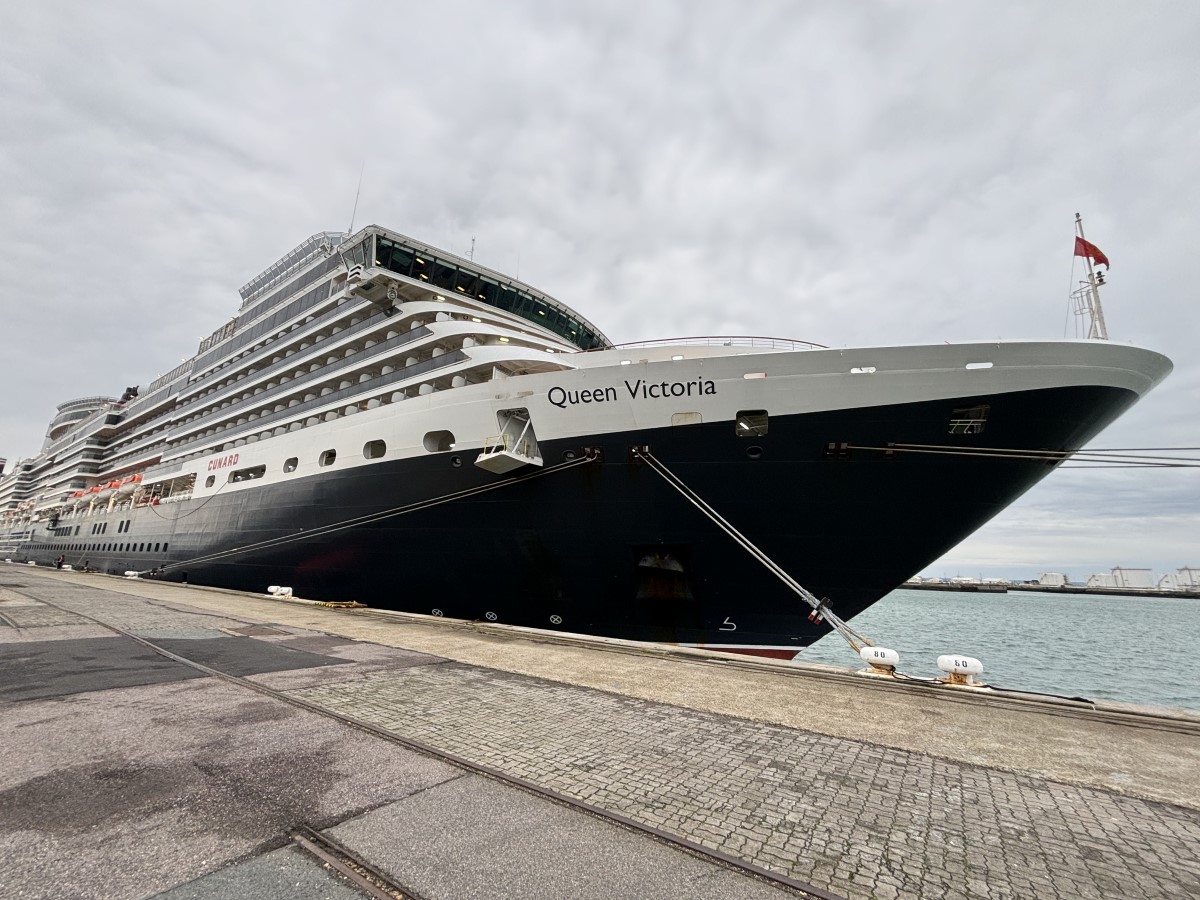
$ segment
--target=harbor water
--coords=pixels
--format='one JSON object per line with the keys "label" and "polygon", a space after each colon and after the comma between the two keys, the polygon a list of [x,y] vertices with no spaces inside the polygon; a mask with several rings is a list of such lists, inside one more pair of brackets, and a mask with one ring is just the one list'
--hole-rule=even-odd
{"label": "harbor water", "polygon": [[[1200,598],[1158,598],[1018,592],[998,593],[944,592],[898,589],[853,619],[853,626],[878,644],[900,652],[900,670],[912,675],[937,676],[936,657],[949,653],[974,656],[984,663],[983,680],[997,687],[1181,709],[1200,713],[1200,681],[1194,656],[1200,631]],[[856,656],[841,637],[832,632],[801,653],[798,660],[850,667],[856,665]],[[836,613],[836,598],[830,600]]]}

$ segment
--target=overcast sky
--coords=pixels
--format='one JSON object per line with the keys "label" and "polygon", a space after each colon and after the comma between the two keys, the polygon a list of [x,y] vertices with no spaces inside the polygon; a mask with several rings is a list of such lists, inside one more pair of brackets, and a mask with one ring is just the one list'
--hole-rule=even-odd
{"label": "overcast sky", "polygon": [[[616,341],[704,334],[756,334],[802,338],[833,346],[1075,336],[1067,308],[1075,211],[1113,264],[1105,305],[1111,338],[1156,349],[1175,360],[1175,374],[1097,440],[1100,447],[1200,446],[1196,241],[1200,235],[1200,4],[727,2],[601,3],[81,3],[0,1],[0,457],[36,454],[57,403],[147,383],[194,353],[199,340],[238,311],[238,288],[311,233],[348,227],[360,170],[366,169],[355,226],[378,223],[457,253],[476,243],[476,260],[526,280],[576,308]],[[1033,576],[1049,567],[1079,577],[1115,566],[1200,567],[1200,469],[1109,471],[1060,471],[926,572]]]}

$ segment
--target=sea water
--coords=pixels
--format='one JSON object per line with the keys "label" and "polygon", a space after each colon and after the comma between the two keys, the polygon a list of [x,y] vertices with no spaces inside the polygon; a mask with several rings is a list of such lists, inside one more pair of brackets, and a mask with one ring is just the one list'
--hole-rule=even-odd
{"label": "sea water", "polygon": [[[879,645],[897,650],[901,657],[900,670],[912,675],[937,676],[936,657],[947,653],[973,656],[986,667],[981,679],[997,687],[1181,709],[1200,712],[1200,598],[1160,598],[1024,592],[984,593],[898,589],[851,620],[851,625]],[[863,668],[856,655],[838,634],[831,632],[800,654],[797,661]],[[836,598],[829,605],[837,612]]]}

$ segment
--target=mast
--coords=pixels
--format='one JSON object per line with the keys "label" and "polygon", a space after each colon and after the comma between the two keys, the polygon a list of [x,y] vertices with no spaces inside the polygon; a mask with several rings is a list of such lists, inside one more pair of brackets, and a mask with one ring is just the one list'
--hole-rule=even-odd
{"label": "mast", "polygon": [[[1087,281],[1080,292],[1084,307],[1089,314],[1090,322],[1087,338],[1091,339],[1108,340],[1108,335],[1099,294],[1099,287],[1105,283],[1103,274],[1097,274],[1091,256],[1084,252],[1083,256],[1087,271]],[[1086,241],[1080,214],[1077,212],[1075,218],[1077,236]]]}

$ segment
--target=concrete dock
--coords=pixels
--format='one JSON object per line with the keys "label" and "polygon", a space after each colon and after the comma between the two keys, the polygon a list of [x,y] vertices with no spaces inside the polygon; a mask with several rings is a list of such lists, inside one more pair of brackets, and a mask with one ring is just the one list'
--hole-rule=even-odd
{"label": "concrete dock", "polygon": [[[828,669],[277,600],[255,595],[0,564],[0,845],[4,859],[4,896],[101,898],[360,897],[359,890],[299,851],[289,834],[300,825],[326,833],[416,897],[777,897],[806,895],[854,898],[1200,897],[1200,717],[1116,706],[994,696],[872,679]],[[682,850],[670,837],[717,855]]]}

